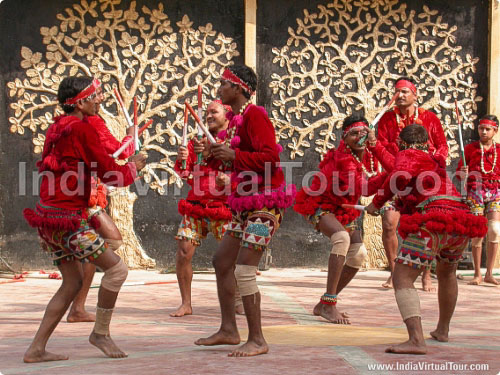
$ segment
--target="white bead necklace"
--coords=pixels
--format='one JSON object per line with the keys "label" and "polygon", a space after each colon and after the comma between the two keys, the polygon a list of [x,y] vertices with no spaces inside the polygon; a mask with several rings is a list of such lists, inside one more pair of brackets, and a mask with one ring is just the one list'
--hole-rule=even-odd
{"label": "white bead necklace", "polygon": [[492,167],[490,171],[486,171],[484,168],[484,147],[482,143],[480,141],[481,157],[481,161],[480,163],[481,171],[486,174],[490,174],[493,173],[494,170],[496,165],[497,159],[496,143],[493,140],[493,143],[491,147],[493,147],[494,153],[494,159],[492,165]]}
{"label": "white bead necklace", "polygon": [[361,164],[361,168],[368,178],[370,178],[376,175],[377,175],[377,171],[375,170],[374,163],[374,158],[372,154],[369,150],[366,149],[365,152],[367,152],[370,158],[370,166],[371,172],[368,171],[362,162],[354,152],[349,148],[350,151],[352,156],[354,157],[357,162]]}

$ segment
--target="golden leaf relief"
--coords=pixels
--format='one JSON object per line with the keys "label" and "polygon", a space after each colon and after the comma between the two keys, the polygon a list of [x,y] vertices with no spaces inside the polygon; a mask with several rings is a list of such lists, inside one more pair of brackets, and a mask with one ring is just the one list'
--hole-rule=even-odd
{"label": "golden leaf relief", "polygon": [[291,158],[304,155],[304,150],[313,144],[307,141],[314,139],[315,151],[322,155],[334,146],[336,129],[340,129],[343,119],[354,111],[364,110],[368,120],[372,120],[392,96],[394,81],[402,75],[413,77],[418,83],[420,107],[434,110],[440,119],[449,141],[450,151],[449,162],[458,155],[455,141],[457,130],[456,119],[454,115],[454,99],[458,101],[464,129],[471,129],[476,118],[477,102],[484,100],[477,94],[477,83],[472,79],[479,59],[463,52],[455,37],[457,26],[444,23],[437,11],[423,5],[421,13],[407,10],[407,5],[399,0],[358,1],[348,0],[336,0],[324,5],[319,5],[317,11],[304,10],[304,17],[297,20],[296,29],[288,28],[289,38],[284,46],[272,49],[274,69],[269,86],[273,95],[271,115],[280,139],[286,139]]}
{"label": "golden leaf relief", "polygon": [[[182,183],[173,170],[177,147],[181,138],[184,101],[197,105],[197,84],[203,85],[204,101],[210,100],[216,96],[215,84],[223,70],[238,53],[233,39],[214,30],[211,24],[203,25],[194,30],[192,22],[186,14],[176,23],[177,31],[173,28],[161,2],[154,10],[143,5],[139,11],[136,1],[105,0],[91,1],[82,0],[57,15],[60,24],[56,26],[41,27],[40,32],[46,49],[45,53],[36,52],[25,46],[21,48],[21,66],[24,70],[24,76],[7,83],[9,97],[15,100],[10,105],[10,132],[23,135],[28,128],[33,134],[34,153],[41,153],[45,139],[44,132],[56,116],[62,113],[57,104],[57,90],[63,76],[82,75],[96,76],[103,84],[106,97],[100,112],[115,137],[122,138],[125,134],[125,123],[122,112],[110,94],[114,87],[118,89],[127,108],[132,112],[134,95],[138,99],[140,124],[152,118],[156,125],[148,130],[143,139],[143,148],[156,156],[151,155],[150,160],[161,160],[147,165],[145,178],[153,182],[151,187],[163,192],[166,185]],[[159,176],[166,171],[170,177]],[[194,122],[190,132],[195,133]]]}

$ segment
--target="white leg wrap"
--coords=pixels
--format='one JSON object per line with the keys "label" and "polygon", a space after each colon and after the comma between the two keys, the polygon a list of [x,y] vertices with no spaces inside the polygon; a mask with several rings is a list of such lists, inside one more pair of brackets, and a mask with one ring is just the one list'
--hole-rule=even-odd
{"label": "white leg wrap", "polygon": [[114,251],[115,251],[121,246],[123,242],[122,240],[108,239],[105,238],[104,240],[108,245],[108,249]]}
{"label": "white leg wrap", "polygon": [[335,233],[331,236],[331,239],[332,247],[331,254],[333,254],[342,256],[346,257],[350,244],[350,237],[347,231],[340,231]]}
{"label": "white leg wrap", "polygon": [[121,258],[118,263],[106,270],[103,277],[101,281],[101,286],[106,289],[113,292],[119,292],[122,285],[125,281],[127,277],[128,273],[128,268]]}
{"label": "white leg wrap", "polygon": [[475,247],[481,246],[483,239],[482,237],[478,237],[476,238],[472,238],[471,243],[472,246]]}
{"label": "white leg wrap", "polygon": [[107,309],[101,308],[97,305],[96,314],[96,319],[94,328],[94,332],[98,334],[103,335],[109,336],[109,327],[113,310],[114,309]]}
{"label": "white leg wrap", "polygon": [[496,220],[488,220],[488,227],[487,238],[488,242],[495,243],[499,243],[500,235],[500,221]]}
{"label": "white leg wrap", "polygon": [[346,257],[346,265],[352,268],[358,269],[362,267],[363,263],[368,255],[367,250],[363,243],[355,243],[350,245]]}
{"label": "white leg wrap", "polygon": [[236,285],[235,296],[235,307],[237,307],[243,305],[243,301],[239,291],[239,289],[238,285]]}
{"label": "white leg wrap", "polygon": [[412,317],[421,317],[420,302],[416,288],[406,288],[404,289],[396,289],[395,292],[396,301],[402,317],[404,321]]}
{"label": "white leg wrap", "polygon": [[240,294],[242,297],[255,294],[259,292],[256,280],[256,276],[257,266],[244,265],[236,264],[235,270],[234,272]]}

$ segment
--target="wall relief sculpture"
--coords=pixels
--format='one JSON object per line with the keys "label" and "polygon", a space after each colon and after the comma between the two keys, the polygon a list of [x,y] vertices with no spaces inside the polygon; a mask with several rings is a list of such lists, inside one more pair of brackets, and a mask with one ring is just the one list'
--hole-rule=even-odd
{"label": "wall relief sculpture", "polygon": [[[62,112],[57,105],[56,95],[59,84],[64,76],[75,75],[95,76],[101,80],[106,96],[100,113],[115,136],[120,139],[125,136],[125,120],[111,93],[115,86],[132,114],[134,95],[139,100],[139,123],[144,124],[149,118],[154,120],[153,127],[145,131],[142,139],[143,149],[149,152],[149,162],[144,171],[144,181],[159,194],[164,194],[169,184],[182,185],[181,179],[173,172],[177,148],[182,136],[182,124],[184,101],[189,100],[193,105],[197,105],[196,93],[198,84],[202,84],[205,98],[214,98],[216,94],[214,83],[233,57],[239,54],[232,39],[213,29],[212,23],[196,27],[186,14],[173,26],[161,2],[153,10],[144,5],[138,10],[136,1],[106,0],[93,1],[81,0],[57,15],[60,24],[40,28],[45,53],[35,52],[23,46],[20,51],[22,58],[21,66],[24,70],[21,76],[8,83],[8,94],[11,99],[9,123],[11,133],[21,135],[28,131],[32,133],[33,151],[41,154],[44,141],[44,134],[54,117]],[[146,255],[133,229],[133,207],[138,195],[127,188],[118,189],[112,194],[109,210],[124,238],[124,243],[119,252],[130,267],[152,267],[156,262]]]}
{"label": "wall relief sculpture", "polygon": [[449,162],[458,156],[458,147],[456,138],[457,124],[454,114],[454,99],[458,100],[464,129],[471,129],[476,118],[477,103],[483,99],[477,94],[477,83],[472,79],[479,59],[463,52],[456,39],[457,26],[447,24],[438,12],[423,4],[421,12],[408,11],[405,2],[397,0],[336,0],[320,6],[314,11],[304,10],[304,18],[296,20],[296,27],[288,29],[289,38],[282,48],[273,48],[275,71],[272,75],[269,86],[273,91],[272,116],[281,138],[288,141],[286,145],[292,159],[303,156],[305,149],[312,148],[322,156],[335,145],[335,130],[340,129],[344,118],[354,111],[364,110],[368,120],[372,120],[378,112],[391,98],[395,80],[402,75],[410,76],[418,81],[419,105],[426,109],[434,110],[442,122],[450,147]]}

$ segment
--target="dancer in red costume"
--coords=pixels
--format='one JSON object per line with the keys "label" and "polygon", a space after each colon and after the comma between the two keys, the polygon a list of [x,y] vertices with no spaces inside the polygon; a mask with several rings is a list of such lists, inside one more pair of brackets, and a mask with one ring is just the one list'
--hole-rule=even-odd
{"label": "dancer in red costume", "polygon": [[[231,212],[227,204],[227,198],[230,192],[230,178],[224,173],[227,168],[225,164],[208,153],[204,146],[206,142],[200,142],[194,137],[186,147],[180,146],[175,167],[176,172],[192,186],[186,199],[179,201],[178,209],[183,218],[176,237],[178,244],[176,260],[176,270],[182,302],[180,307],[174,312],[170,314],[173,318],[192,314],[191,293],[191,286],[193,274],[191,261],[197,247],[201,245],[201,240],[207,237],[208,233],[212,233],[217,240],[221,240],[232,217]],[[225,113],[231,108],[216,100],[207,106],[206,121],[210,132],[217,140],[217,134],[226,130],[229,123]],[[197,165],[197,152],[204,152],[202,163]],[[184,160],[187,168],[182,167]]]}
{"label": "dancer in red costume", "polygon": [[253,356],[268,353],[268,346],[262,333],[260,304],[261,296],[256,281],[256,272],[261,256],[281,223],[285,208],[292,204],[294,196],[294,185],[286,187],[283,173],[279,164],[281,148],[276,142],[276,134],[264,108],[251,104],[250,97],[256,91],[257,78],[253,70],[245,66],[232,66],[223,73],[218,93],[223,103],[231,106],[232,110],[228,115],[230,123],[225,136],[224,144],[211,145],[210,150],[215,158],[233,167],[232,185],[237,187],[228,200],[233,216],[225,235],[214,257],[214,262],[222,320],[219,331],[207,338],[196,340],[196,345],[236,345],[241,341],[236,325],[234,299],[236,280],[242,297],[249,330],[247,342],[229,354],[234,357]]}
{"label": "dancer in red costume", "polygon": [[329,259],[326,292],[314,308],[314,314],[321,316],[330,322],[337,324],[350,324],[349,320],[346,315],[339,312],[336,306],[338,294],[352,279],[361,267],[367,255],[367,251],[363,244],[360,231],[356,226],[355,219],[360,215],[360,211],[350,208],[343,208],[342,204],[358,204],[361,195],[369,196],[374,194],[377,188],[381,186],[387,174],[378,172],[378,163],[371,152],[367,151],[364,145],[358,145],[358,141],[366,133],[367,121],[363,116],[353,115],[345,119],[343,125],[343,137],[338,148],[330,151],[319,165],[320,171],[314,178],[310,186],[302,188],[297,194],[294,210],[304,216],[319,231],[331,240],[332,248]]}
{"label": "dancer in red costume", "polygon": [[102,149],[97,132],[87,123],[87,117],[96,115],[96,106],[93,97],[99,82],[88,77],[70,77],[62,80],[58,92],[58,99],[67,115],[55,118],[55,123],[50,126],[47,133],[39,169],[43,174],[40,192],[40,201],[37,205],[36,210],[24,209],[24,216],[30,225],[37,228],[45,250],[50,253],[63,278],[61,286],[47,306],[43,319],[33,341],[24,356],[24,362],[37,362],[69,359],[64,355],[47,352],[45,348],[49,338],[80,289],[83,277],[80,262],[93,262],[103,270],[104,274],[99,291],[95,327],[89,338],[90,343],[102,350],[107,357],[122,358],[127,356],[110,338],[109,325],[119,290],[126,278],[128,270],[123,261],[112,251],[108,251],[108,243],[93,228],[89,221],[88,204],[91,187],[91,176],[94,171],[104,183],[117,186],[125,186],[133,183],[138,171],[145,166],[145,158],[142,154],[131,157],[126,165],[120,166]]}
{"label": "dancer in red costume", "polygon": [[[499,124],[497,116],[487,115],[480,120],[478,129],[480,140],[465,146],[465,157],[467,166],[464,166],[461,158],[457,170],[468,175],[466,186],[468,202],[471,207],[472,213],[479,216],[486,216],[488,220],[487,247],[487,268],[484,281],[498,286],[499,282],[492,276],[500,238],[500,164],[497,160],[500,150],[500,145],[494,141],[494,137],[497,133]],[[480,285],[483,280],[481,273],[481,258],[483,237],[479,237],[472,240],[472,249],[475,272],[473,279],[468,283],[472,285]]]}
{"label": "dancer in red costume", "polygon": [[[93,177],[92,180],[92,188],[89,200],[89,212],[91,219],[93,216],[98,223],[95,229],[98,234],[105,239],[114,252],[122,245],[122,237],[118,229],[112,219],[105,210],[108,203],[107,198],[107,186]],[[125,143],[132,138],[134,129],[132,126],[127,129],[127,136],[120,142],[112,135],[103,119],[98,114],[99,109],[104,97],[101,84],[99,83],[94,94],[92,95],[96,105],[96,115],[87,117],[89,124],[97,131],[101,145],[107,154],[111,155]],[[67,316],[68,323],[83,322],[95,322],[95,315],[85,310],[85,303],[96,269],[95,265],[92,262],[82,263],[83,271],[83,280],[82,287],[73,302]],[[122,160],[126,159],[135,152],[134,143],[130,142],[129,146],[117,157]]]}
{"label": "dancer in red costume", "polygon": [[486,219],[472,214],[469,208],[462,200],[448,176],[444,167],[432,157],[428,150],[428,137],[425,127],[413,123],[402,130],[398,141],[400,149],[395,158],[376,140],[372,131],[369,135],[369,142],[375,143],[375,155],[386,159],[385,167],[391,172],[384,185],[366,210],[371,214],[377,214],[380,208],[395,195],[399,195],[397,201],[401,217],[399,229],[403,242],[396,260],[393,278],[396,301],[409,334],[409,341],[388,348],[386,352],[402,354],[425,354],[427,350],[422,329],[419,296],[413,284],[423,269],[429,268],[435,257],[437,261],[436,272],[438,279],[439,320],[436,328],[430,335],[435,339],[443,342],[448,341],[449,325],[456,305],[458,290],[456,275],[457,265],[470,238],[483,236],[487,232]]}
{"label": "dancer in red costume", "polygon": [[[446,138],[440,122],[436,115],[432,112],[418,107],[417,104],[418,95],[415,81],[407,77],[403,77],[396,80],[395,88],[398,95],[394,109],[384,114],[380,120],[378,126],[378,140],[393,156],[398,152],[398,146],[396,141],[401,130],[408,125],[414,123],[423,125],[429,134],[429,152],[433,157],[441,166],[445,166],[448,153],[448,148]],[[396,256],[398,247],[398,241],[396,230],[400,217],[400,213],[395,209],[393,201],[386,203],[382,210],[382,239],[389,264],[391,275],[382,287],[392,288],[392,273],[394,269],[394,260]],[[422,276],[422,288],[426,291],[434,291],[430,275],[430,271],[426,270]]]}

